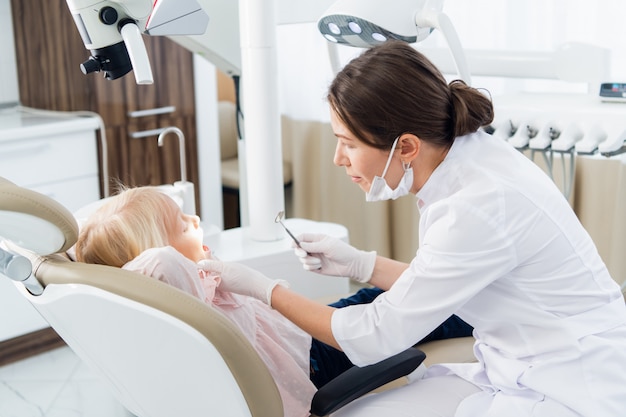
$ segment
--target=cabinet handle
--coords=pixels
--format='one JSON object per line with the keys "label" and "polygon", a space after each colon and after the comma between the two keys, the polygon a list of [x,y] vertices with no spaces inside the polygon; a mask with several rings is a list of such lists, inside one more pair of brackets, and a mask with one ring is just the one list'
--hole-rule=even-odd
{"label": "cabinet handle", "polygon": [[132,111],[128,113],[128,116],[132,118],[137,118],[149,116],[169,113],[173,113],[175,110],[175,106],[168,106],[164,107],[142,110]]}
{"label": "cabinet handle", "polygon": [[33,154],[42,153],[50,147],[50,143],[40,142],[41,143],[30,144],[6,145],[0,146],[0,158],[11,158],[23,156],[32,156]]}
{"label": "cabinet handle", "polygon": [[154,129],[135,132],[131,132],[130,135],[133,139],[159,135],[167,129],[168,128],[157,128],[159,129]]}

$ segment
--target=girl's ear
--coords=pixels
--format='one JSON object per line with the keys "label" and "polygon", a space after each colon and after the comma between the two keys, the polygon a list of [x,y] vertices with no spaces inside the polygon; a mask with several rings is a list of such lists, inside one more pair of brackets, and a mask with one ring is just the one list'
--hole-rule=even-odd
{"label": "girl's ear", "polygon": [[411,162],[416,159],[420,151],[421,147],[421,140],[417,136],[412,134],[406,133],[401,136],[399,140],[400,144],[401,154],[401,160],[405,163]]}

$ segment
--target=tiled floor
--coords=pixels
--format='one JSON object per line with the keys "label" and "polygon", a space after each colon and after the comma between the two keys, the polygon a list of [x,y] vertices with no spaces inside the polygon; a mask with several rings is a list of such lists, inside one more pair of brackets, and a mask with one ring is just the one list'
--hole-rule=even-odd
{"label": "tiled floor", "polygon": [[130,416],[100,381],[73,353],[69,348],[63,347],[0,368],[0,417],[126,417]]}

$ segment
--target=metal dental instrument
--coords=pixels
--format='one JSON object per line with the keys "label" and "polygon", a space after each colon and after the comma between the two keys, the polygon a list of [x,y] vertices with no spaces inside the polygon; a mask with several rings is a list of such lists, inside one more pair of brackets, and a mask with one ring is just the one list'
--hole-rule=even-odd
{"label": "metal dental instrument", "polygon": [[280,223],[285,230],[288,234],[291,237],[298,247],[302,249],[299,241],[298,240],[290,231],[285,225],[282,220],[284,217],[284,211],[279,211],[279,212],[275,218],[275,223]]}
{"label": "metal dental instrument", "polygon": [[[284,217],[284,211],[279,211],[279,212],[275,218],[275,223],[280,223],[287,233],[293,240],[296,243],[297,247],[303,250],[299,241],[291,232],[285,225],[282,221]],[[321,261],[318,257],[316,261],[318,265],[313,269],[320,269],[321,267]],[[311,255],[309,253],[305,251],[307,255]],[[338,274],[337,274],[337,276],[342,276]],[[336,270],[336,267],[333,268]]]}

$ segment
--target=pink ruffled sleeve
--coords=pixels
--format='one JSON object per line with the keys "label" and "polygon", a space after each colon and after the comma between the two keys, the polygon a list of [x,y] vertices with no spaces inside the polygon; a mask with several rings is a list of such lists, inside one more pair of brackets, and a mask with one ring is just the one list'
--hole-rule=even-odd
{"label": "pink ruffled sleeve", "polygon": [[201,281],[198,278],[198,270],[197,265],[172,247],[166,246],[167,247],[153,248],[149,249],[143,252],[137,257],[123,266],[122,268],[150,276],[186,292],[204,301],[208,298]]}

